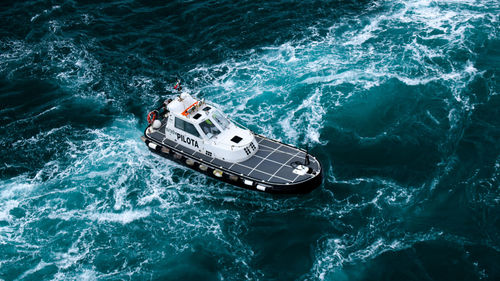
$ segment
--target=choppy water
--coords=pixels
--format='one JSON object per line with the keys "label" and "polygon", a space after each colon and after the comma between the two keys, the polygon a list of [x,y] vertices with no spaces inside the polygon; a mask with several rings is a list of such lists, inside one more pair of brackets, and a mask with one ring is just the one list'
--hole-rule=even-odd
{"label": "choppy water", "polygon": [[[0,280],[246,280],[500,280],[500,100],[498,80],[500,73],[500,5],[497,0],[471,1],[462,0],[312,1],[202,1],[113,1],[33,1],[0,3]],[[248,191],[220,183],[151,154],[139,139],[146,124],[147,111],[167,97],[176,75],[183,76],[186,90],[219,104],[229,115],[257,132],[310,150],[321,159],[325,169],[324,185],[306,196],[276,196]]]}

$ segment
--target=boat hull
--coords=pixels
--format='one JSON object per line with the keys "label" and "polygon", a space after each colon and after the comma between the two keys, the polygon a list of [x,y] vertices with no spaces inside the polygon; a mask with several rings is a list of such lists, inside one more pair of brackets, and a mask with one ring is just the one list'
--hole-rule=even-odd
{"label": "boat hull", "polygon": [[[161,141],[160,138],[148,133],[147,128],[142,139],[150,150],[154,153],[213,178],[236,186],[251,190],[277,194],[300,194],[307,193],[318,187],[322,182],[322,175],[323,173],[320,162],[312,156],[310,156],[314,168],[314,172],[305,176],[296,176],[294,181],[291,180],[287,182],[284,178],[277,175],[269,177],[282,182],[275,182],[254,177],[230,169],[234,165],[224,165],[223,161],[215,161],[202,155],[193,152],[186,148],[170,142]],[[297,148],[277,141],[268,139],[262,136],[258,135],[260,139],[277,144],[281,147],[288,149],[292,149],[305,153]],[[282,163],[288,170],[289,163]],[[298,159],[291,157],[288,162]],[[272,161],[264,158],[261,162]],[[240,166],[245,167],[242,162]],[[284,169],[285,167],[280,168],[280,170]],[[256,168],[255,166],[252,171]]]}

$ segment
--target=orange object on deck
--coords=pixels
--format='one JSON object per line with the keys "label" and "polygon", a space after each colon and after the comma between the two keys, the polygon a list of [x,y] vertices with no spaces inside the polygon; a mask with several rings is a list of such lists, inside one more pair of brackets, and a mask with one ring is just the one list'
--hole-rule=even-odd
{"label": "orange object on deck", "polygon": [[188,111],[191,109],[199,103],[199,101],[197,101],[194,103],[181,113],[183,114],[181,115],[185,116],[189,115],[190,112]]}

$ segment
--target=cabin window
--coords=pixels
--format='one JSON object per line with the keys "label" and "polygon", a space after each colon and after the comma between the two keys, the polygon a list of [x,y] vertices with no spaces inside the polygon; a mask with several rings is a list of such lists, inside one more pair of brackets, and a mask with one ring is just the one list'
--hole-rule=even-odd
{"label": "cabin window", "polygon": [[209,139],[216,135],[220,134],[220,132],[219,130],[213,123],[210,119],[207,119],[205,120],[199,124],[202,130],[206,135]]}
{"label": "cabin window", "polygon": [[175,120],[175,127],[190,134],[199,138],[200,136],[194,125],[188,122],[176,117]]}
{"label": "cabin window", "polygon": [[227,128],[229,126],[230,122],[218,111],[217,111],[213,113],[212,116],[215,120],[221,127],[223,130]]}

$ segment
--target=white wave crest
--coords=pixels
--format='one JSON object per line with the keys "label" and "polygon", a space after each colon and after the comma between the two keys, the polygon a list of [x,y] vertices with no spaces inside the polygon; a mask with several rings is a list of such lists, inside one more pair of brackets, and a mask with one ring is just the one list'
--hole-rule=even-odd
{"label": "white wave crest", "polygon": [[93,220],[96,220],[100,222],[118,222],[122,224],[127,224],[133,221],[144,218],[150,215],[151,211],[151,210],[147,209],[145,210],[127,210],[120,213],[110,213],[112,212],[104,213],[94,213],[89,217]]}

